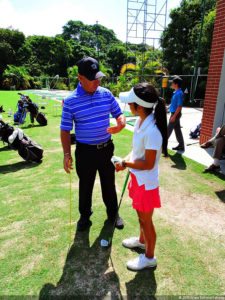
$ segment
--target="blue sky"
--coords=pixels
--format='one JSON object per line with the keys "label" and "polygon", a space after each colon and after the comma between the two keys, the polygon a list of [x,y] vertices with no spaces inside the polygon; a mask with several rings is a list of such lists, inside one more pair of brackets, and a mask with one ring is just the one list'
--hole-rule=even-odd
{"label": "blue sky", "polygon": [[[126,39],[126,26],[127,4],[127,0],[0,0],[0,27],[6,28],[11,26],[15,29],[23,31],[26,36],[34,34],[53,36],[58,33],[62,33],[62,26],[66,24],[68,20],[80,20],[87,24],[94,24],[98,19],[99,23],[111,29],[113,29],[119,39],[125,41]],[[179,5],[180,0],[168,0],[168,10]],[[159,2],[164,0],[158,0]]]}

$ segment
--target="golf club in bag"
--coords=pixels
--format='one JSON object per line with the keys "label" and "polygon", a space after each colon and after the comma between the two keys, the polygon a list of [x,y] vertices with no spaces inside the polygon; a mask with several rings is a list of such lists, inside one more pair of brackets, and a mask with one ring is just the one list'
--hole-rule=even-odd
{"label": "golf club in bag", "polygon": [[[114,232],[116,227],[116,220],[115,218],[115,222],[114,222],[111,234],[111,237],[107,239],[109,240],[103,239],[100,241],[101,245],[101,247],[106,248],[110,246],[111,246]],[[126,188],[129,178],[130,173],[128,170],[123,186],[121,196],[118,206],[117,214],[118,214],[122,201]]]}
{"label": "golf club in bag", "polygon": [[16,128],[16,129],[8,124],[3,122],[4,121],[0,120],[0,138],[3,142],[8,144],[9,148],[14,149],[12,150],[17,150],[19,155],[26,161],[39,162],[42,160],[43,156],[43,151],[42,147],[35,142],[31,140],[28,136],[26,136],[20,128]]}
{"label": "golf club in bag", "polygon": [[[39,112],[39,108],[37,104],[33,102],[32,101],[29,97],[29,96],[24,95],[20,93],[17,94],[20,95],[20,99],[18,102],[18,106],[20,102],[21,104],[22,102],[22,106],[26,111],[30,112],[30,119],[32,124],[34,123],[34,119],[42,126],[46,126],[47,124],[47,119],[45,115],[41,112]],[[14,116],[14,122],[15,120],[15,116],[17,113]]]}

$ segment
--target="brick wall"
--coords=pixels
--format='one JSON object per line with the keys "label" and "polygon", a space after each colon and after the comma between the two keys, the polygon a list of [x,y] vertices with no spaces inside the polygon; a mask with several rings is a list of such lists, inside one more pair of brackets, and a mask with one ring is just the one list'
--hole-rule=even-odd
{"label": "brick wall", "polygon": [[202,125],[200,143],[202,143],[209,139],[213,135],[213,130],[214,120],[219,89],[223,60],[224,56],[225,44],[225,0],[217,0],[217,11],[215,23],[211,52],[210,62],[208,76],[204,106]]}

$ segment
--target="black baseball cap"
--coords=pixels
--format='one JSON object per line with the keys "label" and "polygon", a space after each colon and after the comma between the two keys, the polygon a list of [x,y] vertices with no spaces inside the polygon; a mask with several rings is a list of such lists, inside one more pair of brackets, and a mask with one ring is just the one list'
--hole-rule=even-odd
{"label": "black baseball cap", "polygon": [[99,64],[97,60],[91,57],[86,57],[77,62],[78,69],[78,73],[81,75],[85,76],[88,80],[92,81],[96,79],[98,79],[106,75],[100,71],[99,68]]}
{"label": "black baseball cap", "polygon": [[174,76],[173,76],[171,80],[169,80],[170,83],[174,83],[179,85],[180,87],[183,81],[182,78],[177,75]]}

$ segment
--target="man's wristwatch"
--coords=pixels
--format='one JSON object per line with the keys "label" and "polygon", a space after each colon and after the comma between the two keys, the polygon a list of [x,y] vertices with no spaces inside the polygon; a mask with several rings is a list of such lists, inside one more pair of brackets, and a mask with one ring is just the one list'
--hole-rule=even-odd
{"label": "man's wristwatch", "polygon": [[122,160],[122,164],[121,162],[122,167],[126,168],[127,166],[126,165],[126,161],[124,160]]}

